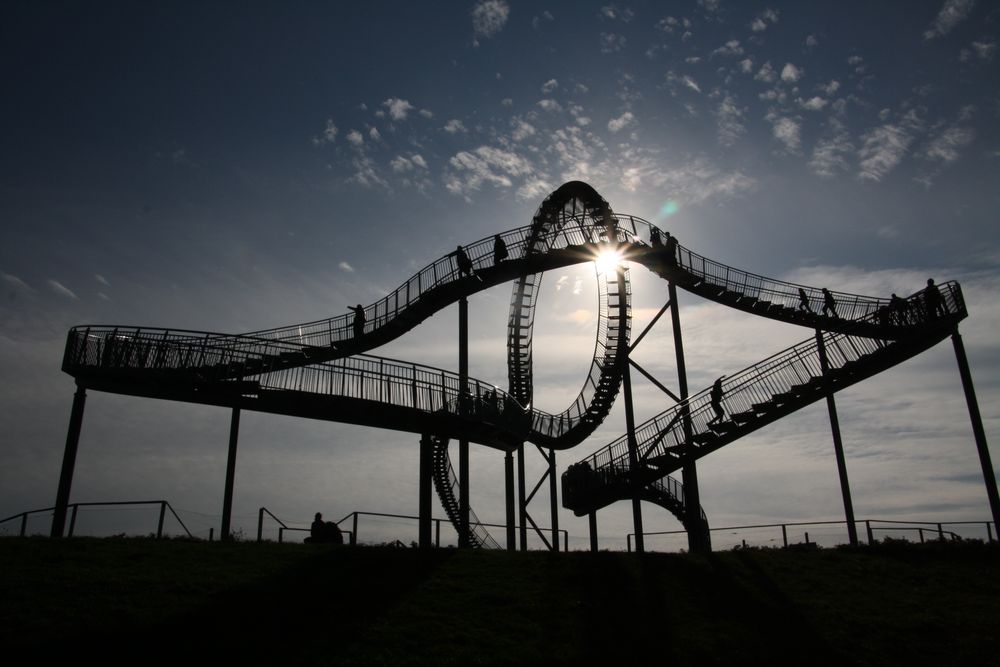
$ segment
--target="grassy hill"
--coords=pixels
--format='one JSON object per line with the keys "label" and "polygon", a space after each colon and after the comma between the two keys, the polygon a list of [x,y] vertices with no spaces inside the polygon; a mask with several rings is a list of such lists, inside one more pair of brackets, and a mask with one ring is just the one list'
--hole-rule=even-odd
{"label": "grassy hill", "polygon": [[911,545],[894,543],[856,549],[814,550],[746,550],[707,555],[600,553],[495,553],[383,548],[85,538],[62,540],[4,538],[0,542],[0,656],[92,658],[104,663],[174,664],[207,658],[252,664],[569,664],[654,660],[658,663],[693,664],[807,661],[812,664],[997,664],[1000,621],[1000,547],[976,543]]}

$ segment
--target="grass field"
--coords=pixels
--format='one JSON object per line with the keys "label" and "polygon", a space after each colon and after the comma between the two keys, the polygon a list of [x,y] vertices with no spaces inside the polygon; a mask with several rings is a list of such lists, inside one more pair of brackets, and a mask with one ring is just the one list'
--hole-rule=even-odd
{"label": "grass field", "polygon": [[7,538],[0,540],[0,655],[9,657],[92,659],[104,664],[175,664],[208,658],[248,664],[571,664],[648,661],[670,664],[795,663],[824,664],[998,664],[1000,621],[1000,546],[974,543],[912,545],[895,543],[857,549],[736,551],[707,555],[600,553],[501,553],[359,547],[341,547],[114,538],[61,540]]}

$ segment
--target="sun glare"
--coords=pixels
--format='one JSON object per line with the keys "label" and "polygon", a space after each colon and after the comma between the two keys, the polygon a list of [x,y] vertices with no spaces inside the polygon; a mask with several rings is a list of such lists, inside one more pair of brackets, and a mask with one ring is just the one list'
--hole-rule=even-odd
{"label": "sun glare", "polygon": [[619,265],[622,259],[622,253],[618,250],[607,249],[600,252],[595,259],[598,270],[601,274],[615,271]]}

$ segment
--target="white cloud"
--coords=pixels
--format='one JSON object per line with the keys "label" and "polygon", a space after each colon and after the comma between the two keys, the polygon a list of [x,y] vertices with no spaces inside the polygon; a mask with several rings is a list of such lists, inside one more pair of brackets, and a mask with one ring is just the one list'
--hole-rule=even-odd
{"label": "white cloud", "polygon": [[746,58],[739,63],[741,72],[748,74],[752,72],[753,68],[753,60],[750,58]]}
{"label": "white cloud", "polygon": [[611,20],[619,20],[626,23],[630,22],[634,16],[634,12],[629,8],[622,9],[615,5],[601,6],[600,13],[600,17]]}
{"label": "white cloud", "polygon": [[960,53],[960,61],[967,62],[974,58],[991,63],[996,51],[997,45],[995,41],[983,39],[972,42],[969,48],[963,48]]}
{"label": "white cloud", "polygon": [[553,186],[547,181],[541,178],[537,178],[526,180],[517,190],[514,196],[523,201],[531,201],[539,199],[553,190]]}
{"label": "white cloud", "polygon": [[789,83],[793,83],[799,80],[803,74],[803,70],[802,70],[791,63],[786,63],[781,73],[781,80]]}
{"label": "white cloud", "polygon": [[735,39],[727,42],[723,46],[712,51],[711,55],[734,56],[742,55],[744,51],[740,44],[740,41]]}
{"label": "white cloud", "polygon": [[761,67],[755,76],[755,80],[762,81],[766,83],[773,83],[776,79],[776,73],[768,60]]}
{"label": "white cloud", "polygon": [[667,16],[656,23],[655,28],[671,35],[680,24],[680,23],[674,16]]}
{"label": "white cloud", "polygon": [[377,166],[371,158],[362,151],[352,159],[352,166],[354,169],[354,174],[348,179],[348,182],[353,182],[368,188],[381,187],[390,190],[388,182],[382,176]]}
{"label": "white cloud", "polygon": [[16,289],[28,292],[35,292],[32,288],[18,277],[11,274],[0,272],[0,276],[6,284]]}
{"label": "white cloud", "polygon": [[361,147],[364,143],[364,139],[361,133],[356,130],[351,130],[346,136],[347,141],[356,147]]}
{"label": "white cloud", "polygon": [[859,150],[860,164],[859,178],[879,182],[901,162],[912,142],[914,132],[920,128],[921,124],[915,112],[911,110],[900,122],[884,124],[869,131],[861,137],[862,145]]}
{"label": "white cloud", "polygon": [[975,0],[946,0],[938,14],[932,23],[930,28],[925,31],[923,35],[925,40],[929,40],[944,36],[951,31],[954,27],[968,16],[975,4]]}
{"label": "white cloud", "polygon": [[696,64],[700,62],[701,58],[698,56],[689,56],[685,58],[685,62],[688,64]]}
{"label": "white cloud", "polygon": [[77,295],[71,290],[59,282],[53,279],[49,279],[47,282],[52,291],[62,296],[70,298],[74,300],[78,300]]}
{"label": "white cloud", "polygon": [[501,100],[501,105],[508,108],[513,106],[513,100],[510,98],[505,98]]}
{"label": "white cloud", "polygon": [[372,140],[377,142],[381,140],[381,135],[379,131],[376,127],[371,127],[369,131],[369,135]]}
{"label": "white cloud", "polygon": [[553,78],[544,83],[541,88],[541,92],[547,95],[549,94],[558,88],[558,81]]}
{"label": "white cloud", "polygon": [[103,275],[99,274],[95,274],[95,280],[99,283],[105,286],[110,287],[110,283],[108,281]]}
{"label": "white cloud", "polygon": [[600,49],[602,53],[612,53],[621,51],[626,44],[626,39],[624,35],[613,33],[602,33],[600,35]]}
{"label": "white cloud", "polygon": [[542,109],[548,112],[557,112],[562,110],[561,105],[557,101],[550,99],[543,99],[537,103]]}
{"label": "white cloud", "polygon": [[554,20],[554,16],[548,11],[544,10],[540,16],[534,16],[532,19],[532,25],[533,29],[537,31],[541,26],[543,21],[550,22]]}
{"label": "white cloud", "polygon": [[443,127],[444,131],[450,134],[465,133],[467,130],[462,121],[458,119],[450,119]]}
{"label": "white cloud", "polygon": [[350,273],[354,273],[355,269],[346,261],[341,261],[338,265],[340,269],[346,272]]}
{"label": "white cloud", "polygon": [[427,169],[428,166],[424,158],[419,154],[413,154],[410,158],[414,165],[422,169]]}
{"label": "white cloud", "polygon": [[807,48],[815,48],[819,43],[818,39],[814,35],[810,34],[805,40],[805,44]]}
{"label": "white cloud", "polygon": [[432,119],[434,116],[433,112],[427,109],[422,109],[419,111],[419,115],[427,119]]}
{"label": "white cloud", "polygon": [[828,84],[824,85],[819,85],[818,89],[825,93],[828,97],[834,94],[840,89],[840,83],[836,80],[831,80]]}
{"label": "white cloud", "polygon": [[319,137],[314,138],[314,143],[318,144],[334,142],[338,134],[338,129],[332,119],[327,119],[325,128]]}
{"label": "white cloud", "polygon": [[689,75],[678,76],[672,71],[668,71],[666,75],[668,84],[674,85],[673,84],[678,83],[698,93],[701,93],[701,89],[695,80]]}
{"label": "white cloud", "polygon": [[396,98],[389,98],[383,102],[383,106],[387,107],[390,118],[395,121],[401,121],[406,120],[410,111],[415,108],[409,101]]}
{"label": "white cloud", "polygon": [[625,128],[633,125],[635,121],[634,116],[631,112],[627,111],[617,118],[613,119],[608,122],[608,128],[612,133],[616,133]]}
{"label": "white cloud", "polygon": [[752,31],[759,32],[766,30],[769,25],[778,22],[778,12],[769,8],[766,9],[753,20],[750,25]]}
{"label": "white cloud", "polygon": [[514,152],[486,146],[481,146],[472,152],[461,151],[449,159],[450,170],[445,179],[446,189],[453,194],[467,197],[474,191],[478,190],[484,182],[491,183],[496,186],[508,188],[513,185],[512,178],[530,176],[534,171],[529,161]]}
{"label": "white cloud", "polygon": [[719,143],[724,146],[732,146],[746,130],[741,120],[743,112],[736,104],[734,99],[728,94],[719,105],[716,114],[717,121],[718,139]]}
{"label": "white cloud", "polygon": [[967,127],[950,126],[945,128],[932,137],[923,151],[921,156],[927,160],[951,163],[959,158],[959,149],[971,143],[975,136],[974,129]]}
{"label": "white cloud", "polygon": [[796,153],[799,149],[801,140],[800,137],[801,125],[793,119],[781,116],[783,117],[775,117],[771,120],[772,124],[772,135],[783,144],[788,152]]}
{"label": "white cloud", "polygon": [[473,9],[471,14],[474,34],[474,45],[479,45],[479,38],[489,38],[501,31],[507,22],[510,10],[508,4],[503,0],[480,0]]}
{"label": "white cloud", "polygon": [[574,87],[574,91],[579,94],[586,94],[589,92],[589,88],[585,85],[581,83],[577,83]]}
{"label": "white cloud", "polygon": [[834,118],[830,123],[830,134],[821,139],[814,148],[808,165],[811,171],[820,177],[830,177],[847,170],[849,156],[853,153],[854,147],[843,124]]}
{"label": "white cloud", "polygon": [[721,5],[720,0],[697,0],[697,4],[704,9],[709,13],[718,13],[721,9]]}
{"label": "white cloud", "polygon": [[514,123],[514,130],[511,136],[514,141],[520,142],[529,137],[535,135],[536,131],[535,127],[519,118]]}
{"label": "white cloud", "polygon": [[96,294],[99,299],[106,301],[111,301],[111,299],[108,295],[103,292],[97,292]]}
{"label": "white cloud", "polygon": [[807,100],[803,100],[800,98],[797,100],[802,108],[813,111],[819,111],[826,107],[828,103],[826,99],[816,96],[815,96]]}

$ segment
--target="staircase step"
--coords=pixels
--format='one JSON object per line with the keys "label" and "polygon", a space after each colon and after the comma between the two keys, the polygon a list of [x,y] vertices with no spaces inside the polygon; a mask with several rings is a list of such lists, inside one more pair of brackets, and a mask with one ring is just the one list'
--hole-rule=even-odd
{"label": "staircase step", "polygon": [[757,418],[758,414],[755,409],[731,414],[732,421],[736,422],[738,424],[745,424]]}

